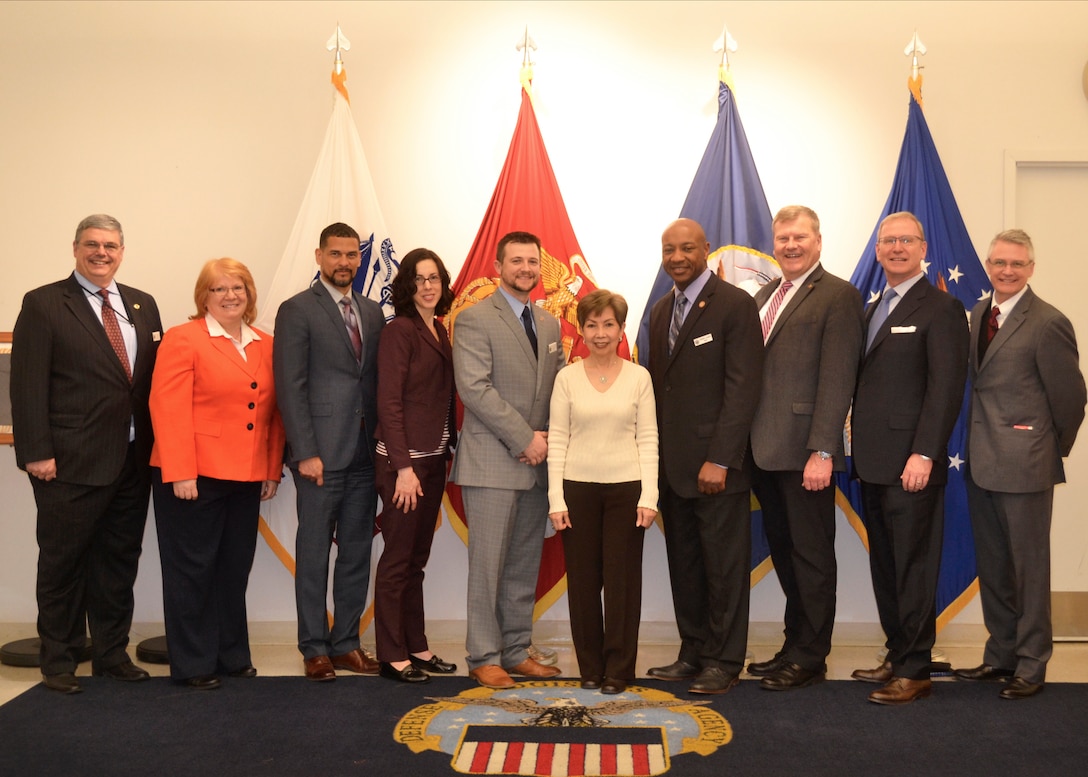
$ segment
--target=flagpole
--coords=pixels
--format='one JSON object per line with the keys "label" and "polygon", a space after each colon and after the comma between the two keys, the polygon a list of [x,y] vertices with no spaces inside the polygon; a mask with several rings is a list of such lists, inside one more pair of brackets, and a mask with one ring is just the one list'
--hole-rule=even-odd
{"label": "flagpole", "polygon": [[904,54],[912,58],[911,74],[908,80],[908,86],[919,106],[923,108],[922,89],[923,78],[921,72],[923,68],[919,63],[919,56],[924,56],[927,52],[926,47],[919,37],[916,30],[904,50]]}

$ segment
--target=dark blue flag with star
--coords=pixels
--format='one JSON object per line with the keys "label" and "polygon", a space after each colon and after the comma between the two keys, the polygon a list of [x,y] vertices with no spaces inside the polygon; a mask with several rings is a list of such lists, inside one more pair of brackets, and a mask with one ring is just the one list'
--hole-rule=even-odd
{"label": "dark blue flag with star", "polygon": [[[773,238],[770,210],[727,77],[719,82],[717,122],[680,212],[680,218],[690,218],[702,226],[710,246],[708,265],[721,278],[754,294],[763,284],[782,275],[773,257]],[[649,318],[654,303],[672,290],[673,282],[659,265],[654,283],[644,309],[636,340],[636,359],[645,367],[649,358]],[[761,512],[753,505],[752,520],[752,547],[753,584],[763,577],[772,566],[764,533]]]}
{"label": "dark blue flag with star", "polygon": [[[886,283],[883,269],[876,260],[876,240],[880,222],[891,213],[906,211],[913,213],[922,223],[929,248],[922,268],[933,285],[952,294],[970,311],[977,301],[988,298],[991,292],[990,283],[969,236],[918,100],[912,91],[905,134],[890,194],[859,262],[850,280],[861,292],[867,307],[878,298]],[[960,414],[949,442],[949,478],[945,493],[945,528],[937,595],[938,630],[948,623],[977,592],[975,555],[964,481],[967,434],[966,421],[970,389],[967,385]],[[839,473],[837,483],[846,498],[838,503],[867,546],[867,537],[861,518],[860,485]]]}

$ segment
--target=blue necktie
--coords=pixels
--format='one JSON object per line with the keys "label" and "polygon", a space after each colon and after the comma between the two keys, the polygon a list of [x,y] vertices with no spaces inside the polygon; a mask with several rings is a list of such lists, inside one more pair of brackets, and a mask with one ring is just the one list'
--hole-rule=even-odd
{"label": "blue necktie", "polygon": [[534,329],[533,330],[532,314],[528,305],[523,308],[521,319],[534,355],[537,355],[538,341]]}
{"label": "blue necktie", "polygon": [[896,293],[894,289],[889,289],[884,294],[872,316],[869,323],[866,353],[870,350],[875,339],[876,334],[887,319],[891,308],[892,303],[896,297]]}

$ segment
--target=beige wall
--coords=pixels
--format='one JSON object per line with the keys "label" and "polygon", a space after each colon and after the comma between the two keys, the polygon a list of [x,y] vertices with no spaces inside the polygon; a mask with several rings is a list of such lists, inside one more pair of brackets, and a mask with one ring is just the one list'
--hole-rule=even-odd
{"label": "beige wall", "polygon": [[[291,228],[330,115],[329,54],[323,47],[338,20],[354,47],[346,54],[353,108],[389,228],[400,252],[422,244],[436,250],[456,272],[473,239],[495,184],[517,115],[520,54],[513,48],[527,22],[537,42],[536,91],[538,117],[576,233],[600,285],[624,292],[637,322],[656,269],[660,231],[681,206],[714,122],[717,56],[709,48],[725,21],[741,46],[733,58],[739,106],[772,210],[791,201],[811,205],[822,215],[827,268],[849,277],[887,196],[906,120],[908,59],[901,52],[916,28],[926,44],[926,114],[969,230],[980,253],[1003,224],[1002,162],[1004,149],[1088,148],[1088,108],[1079,83],[1087,54],[1088,4],[1081,2],[719,2],[438,2],[48,2],[0,2],[0,174],[6,281],[0,289],[0,330],[11,330],[24,292],[70,272],[72,229],[88,212],[109,211],[125,224],[127,254],[119,279],[155,294],[168,327],[188,316],[195,271],[207,257],[231,255],[247,263],[266,292]],[[34,537],[31,490],[6,449],[0,451],[0,620],[33,620]],[[431,611],[463,612],[464,546],[443,526],[428,574]],[[840,620],[875,621],[865,556],[852,532],[841,527]],[[262,546],[251,588],[251,617],[259,621],[294,617],[290,580]],[[648,544],[646,619],[671,619],[660,536],[654,531]],[[150,532],[137,593],[137,620],[155,620],[161,611],[154,532]],[[753,619],[780,619],[781,597],[771,579],[753,591]],[[1075,273],[1073,253],[1047,257],[1038,274]],[[978,621],[977,607],[960,617]],[[548,617],[566,618],[560,605]]]}

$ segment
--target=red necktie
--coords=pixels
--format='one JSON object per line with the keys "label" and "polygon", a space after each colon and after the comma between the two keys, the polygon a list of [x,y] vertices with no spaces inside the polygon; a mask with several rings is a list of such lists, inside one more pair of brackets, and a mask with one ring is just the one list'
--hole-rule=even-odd
{"label": "red necktie", "polygon": [[776,315],[781,304],[788,291],[792,288],[792,281],[785,280],[776,291],[768,307],[765,315],[762,320],[762,332],[764,340],[766,341],[775,321]]}
{"label": "red necktie", "polygon": [[126,376],[131,384],[132,378],[132,373],[124,341],[115,312],[110,303],[108,289],[101,289],[98,293],[103,299],[101,314],[103,325],[110,343],[124,369]]}
{"label": "red necktie", "polygon": [[999,328],[998,321],[998,317],[1000,313],[1000,309],[996,306],[992,306],[990,316],[988,320],[987,331],[987,343],[991,343]]}

